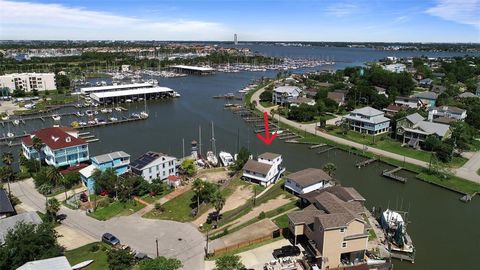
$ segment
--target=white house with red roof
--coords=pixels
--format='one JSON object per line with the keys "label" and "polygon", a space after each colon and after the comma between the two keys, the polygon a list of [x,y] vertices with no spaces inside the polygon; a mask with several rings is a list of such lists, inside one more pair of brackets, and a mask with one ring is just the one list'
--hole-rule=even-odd
{"label": "white house with red roof", "polygon": [[[78,133],[75,129],[67,128],[53,127],[38,130],[31,135],[22,138],[22,151],[24,156],[28,159],[35,159],[43,161],[47,164],[57,167],[70,166],[89,160],[89,154],[88,143],[84,140],[78,137]],[[33,140],[35,136],[42,141],[42,148],[39,154],[35,149],[33,145]]]}

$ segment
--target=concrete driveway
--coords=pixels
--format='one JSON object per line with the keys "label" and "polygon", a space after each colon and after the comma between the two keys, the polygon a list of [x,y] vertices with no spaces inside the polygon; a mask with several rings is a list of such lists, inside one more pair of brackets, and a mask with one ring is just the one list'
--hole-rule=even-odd
{"label": "concrete driveway", "polygon": [[[84,211],[78,210],[72,210],[62,206],[60,213],[68,216],[62,223],[62,226],[66,226],[70,232],[77,231],[79,235],[85,234],[92,238],[100,240],[103,233],[110,232],[119,238],[122,244],[127,244],[135,250],[146,253],[152,257],[156,257],[156,246],[155,239],[158,238],[159,255],[162,256],[179,258],[184,265],[183,269],[203,269],[204,265],[204,257],[205,237],[194,226],[189,223],[182,223],[164,220],[156,220],[144,219],[136,215],[119,217],[113,218],[107,221],[100,221],[87,216]],[[11,184],[12,193],[22,201],[21,208],[31,211],[38,211],[45,212],[45,198],[35,190],[32,179],[16,182]]]}

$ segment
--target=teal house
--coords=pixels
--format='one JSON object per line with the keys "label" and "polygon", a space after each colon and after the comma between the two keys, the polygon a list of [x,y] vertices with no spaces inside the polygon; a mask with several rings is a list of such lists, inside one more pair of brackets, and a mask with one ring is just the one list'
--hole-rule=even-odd
{"label": "teal house", "polygon": [[118,151],[110,153],[96,156],[91,158],[91,165],[88,166],[79,171],[83,184],[87,187],[90,192],[94,191],[95,182],[92,176],[95,170],[105,171],[106,169],[110,168],[114,169],[115,173],[118,175],[124,174],[128,171],[130,162],[130,155],[122,151]]}

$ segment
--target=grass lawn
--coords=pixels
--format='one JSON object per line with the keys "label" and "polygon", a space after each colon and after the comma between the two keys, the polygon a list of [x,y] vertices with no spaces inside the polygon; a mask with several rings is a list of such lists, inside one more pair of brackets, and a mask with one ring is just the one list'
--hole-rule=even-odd
{"label": "grass lawn", "polygon": [[274,219],[273,222],[280,228],[287,228],[289,223],[288,217],[287,214],[284,214]]}
{"label": "grass lawn", "polygon": [[163,193],[158,194],[154,196],[150,196],[149,194],[145,194],[145,195],[141,197],[141,199],[150,204],[152,204],[154,203],[164,196],[172,192],[175,189],[173,189],[169,187],[165,184],[164,188],[162,192]]}
{"label": "grass lawn", "polygon": [[275,106],[274,105],[272,102],[268,101],[261,101],[260,103],[263,107],[267,108]]}
{"label": "grass lawn", "polygon": [[470,181],[467,181],[461,178],[452,175],[448,175],[446,179],[439,176],[431,174],[425,171],[416,176],[418,178],[427,182],[432,183],[452,189],[463,193],[472,194],[476,192],[480,192],[480,184],[475,183]]}
{"label": "grass lawn", "polygon": [[104,207],[98,207],[95,212],[88,215],[99,220],[107,220],[113,217],[118,216],[124,216],[132,214],[136,212],[145,207],[145,205],[132,200],[125,202],[115,201]]}
{"label": "grass lawn", "polygon": [[[107,251],[111,248],[105,244],[100,242],[92,243],[73,250],[67,251],[66,250],[65,255],[72,266],[74,265],[87,260],[94,260],[94,262],[84,269],[87,270],[101,270],[108,269]],[[98,250],[94,251],[94,246],[99,246]]]}
{"label": "grass lawn", "polygon": [[191,204],[194,197],[194,193],[191,189],[181,195],[163,204],[163,211],[152,210],[143,217],[147,218],[160,219],[173,220],[183,222],[188,222],[193,220],[194,218],[191,213],[192,209]]}

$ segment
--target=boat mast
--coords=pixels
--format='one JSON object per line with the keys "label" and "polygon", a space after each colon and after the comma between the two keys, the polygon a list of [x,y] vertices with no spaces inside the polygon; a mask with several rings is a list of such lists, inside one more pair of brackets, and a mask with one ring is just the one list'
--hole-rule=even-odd
{"label": "boat mast", "polygon": [[201,144],[202,146],[201,139],[201,125],[199,125],[199,139],[198,146],[199,152],[198,152],[201,157]]}
{"label": "boat mast", "polygon": [[212,140],[211,138],[212,146],[212,151],[214,154],[215,156],[216,154],[216,149],[215,140],[216,142],[214,135],[214,125],[212,120],[211,124],[212,128]]}
{"label": "boat mast", "polygon": [[185,158],[185,151],[184,138],[182,138],[182,158]]}

